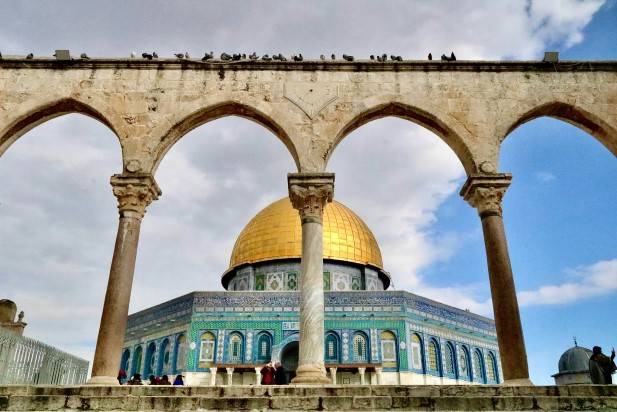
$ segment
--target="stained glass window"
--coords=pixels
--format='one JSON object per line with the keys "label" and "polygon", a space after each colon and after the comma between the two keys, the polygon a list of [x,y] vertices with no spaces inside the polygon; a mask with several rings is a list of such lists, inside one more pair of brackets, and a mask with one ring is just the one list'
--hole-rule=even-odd
{"label": "stained glass window", "polygon": [[428,357],[427,361],[428,365],[428,369],[434,371],[438,371],[438,350],[437,345],[435,341],[431,340],[429,343],[428,348]]}
{"label": "stained glass window", "polygon": [[474,380],[480,382],[482,382],[484,378],[484,373],[481,355],[479,351],[477,349],[473,354],[474,371],[476,375]]}
{"label": "stained glass window", "polygon": [[325,344],[326,346],[325,351],[326,357],[326,361],[333,362],[338,361],[338,340],[336,336],[332,333],[331,333],[326,336]]}
{"label": "stained glass window", "polygon": [[487,375],[487,379],[492,382],[496,382],[497,381],[496,376],[497,376],[496,369],[496,362],[493,354],[489,353],[487,357],[487,363],[486,361],[487,366],[486,369]]}
{"label": "stained glass window", "polygon": [[209,332],[205,332],[201,337],[200,354],[199,360],[202,362],[210,362],[214,360],[214,354],[215,338],[213,334]]}
{"label": "stained glass window", "polygon": [[454,375],[455,373],[455,359],[454,350],[451,344],[447,342],[446,347],[445,368],[446,373]]}
{"label": "stained glass window", "polygon": [[466,349],[467,348],[462,347],[460,348],[459,357],[459,365],[460,377],[461,377],[469,379],[470,370],[469,369],[469,362],[468,353]]}
{"label": "stained glass window", "polygon": [[360,362],[367,362],[367,344],[366,337],[361,333],[356,333],[353,338],[353,352],[354,360]]}
{"label": "stained glass window", "polygon": [[239,334],[235,333],[230,336],[229,358],[231,362],[240,362],[242,358],[242,338]]}
{"label": "stained glass window", "polygon": [[411,339],[411,349],[412,367],[418,370],[422,370],[422,359],[421,342],[420,337],[416,334],[412,334]]}
{"label": "stained glass window", "polygon": [[261,362],[266,362],[270,361],[271,355],[271,340],[268,334],[263,333],[259,336],[257,345],[258,351],[258,360]]}

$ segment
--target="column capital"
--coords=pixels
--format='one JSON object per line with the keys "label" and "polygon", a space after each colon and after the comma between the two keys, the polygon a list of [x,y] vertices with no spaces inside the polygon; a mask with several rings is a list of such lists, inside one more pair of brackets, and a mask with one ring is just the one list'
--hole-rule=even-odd
{"label": "column capital", "polygon": [[460,194],[471,206],[477,209],[481,218],[488,216],[495,215],[502,216],[502,200],[513,176],[509,173],[494,174],[479,174],[469,175],[467,180],[461,189]]}
{"label": "column capital", "polygon": [[334,189],[334,183],[335,177],[334,173],[288,173],[288,187],[290,199],[294,208],[298,209],[303,223],[308,222],[314,222],[321,223],[323,218],[323,209],[326,203],[332,201]]}
{"label": "column capital", "polygon": [[161,191],[154,178],[151,174],[132,174],[128,175],[116,174],[111,177],[110,182],[113,189],[113,194],[118,198],[118,207],[121,217],[134,217],[140,220],[144,216],[147,206],[161,195]]}

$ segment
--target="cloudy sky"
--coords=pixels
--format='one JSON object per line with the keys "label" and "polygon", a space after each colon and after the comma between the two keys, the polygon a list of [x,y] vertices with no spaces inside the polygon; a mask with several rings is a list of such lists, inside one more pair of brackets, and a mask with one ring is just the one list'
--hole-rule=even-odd
{"label": "cloudy sky", "polygon": [[[364,56],[385,52],[415,59],[454,51],[460,59],[539,59],[545,50],[560,50],[562,59],[617,60],[617,5],[615,1],[456,1],[426,2],[394,1],[325,1],[184,2],[107,1],[99,4],[83,1],[1,1],[0,53],[51,55],[55,49],[66,48],[96,56],[128,56],[131,51],[156,51],[162,56],[185,50],[197,57],[205,51],[302,53],[308,57],[334,52]],[[614,156],[590,136],[566,123],[544,117],[521,126],[505,140],[500,170],[514,173],[514,180],[504,202],[504,216],[521,308],[533,382],[552,383],[559,355],[572,344],[573,335],[585,346],[601,345],[608,349],[617,343],[617,237],[617,163]],[[91,360],[117,226],[116,202],[108,183],[110,175],[121,171],[120,148],[114,135],[100,123],[80,115],[68,115],[47,122],[26,134],[0,158],[0,298],[12,298],[26,314],[27,334]],[[436,135],[410,122],[389,118],[369,123],[348,136],[335,151],[327,170],[336,173],[335,197],[356,211],[374,231],[397,290],[403,289],[490,316],[492,312],[481,228],[477,214],[457,195],[466,175],[454,154]],[[286,194],[286,173],[296,169],[284,146],[269,131],[247,120],[231,117],[208,123],[187,134],[168,154],[155,175],[164,195],[150,207],[143,223],[131,305],[132,312],[194,290],[221,290],[219,276],[226,268],[235,238],[255,212]]]}

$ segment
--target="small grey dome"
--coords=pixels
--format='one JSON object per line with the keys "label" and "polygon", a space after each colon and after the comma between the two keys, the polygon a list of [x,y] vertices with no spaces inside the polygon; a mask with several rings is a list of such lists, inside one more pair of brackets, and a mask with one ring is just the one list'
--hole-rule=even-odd
{"label": "small grey dome", "polygon": [[589,368],[589,360],[592,354],[592,350],[579,346],[574,346],[563,353],[559,360],[558,365],[559,373],[570,372],[578,372],[587,371]]}
{"label": "small grey dome", "polygon": [[15,317],[17,310],[17,306],[13,301],[6,299],[2,299],[0,302],[0,323],[7,323],[14,322]]}

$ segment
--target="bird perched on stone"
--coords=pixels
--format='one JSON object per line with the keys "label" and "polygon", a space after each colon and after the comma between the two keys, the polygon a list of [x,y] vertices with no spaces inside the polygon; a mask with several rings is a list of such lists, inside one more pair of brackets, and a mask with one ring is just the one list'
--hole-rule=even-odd
{"label": "bird perched on stone", "polygon": [[26,57],[26,59],[33,59],[34,55],[33,57],[33,53],[29,53]]}
{"label": "bird perched on stone", "polygon": [[325,60],[326,59],[325,55],[321,54],[320,57],[321,60]]}
{"label": "bird perched on stone", "polygon": [[[179,59],[184,59],[185,55],[182,53],[176,53],[173,55]],[[143,54],[142,55],[143,57]]]}
{"label": "bird perched on stone", "polygon": [[213,52],[211,51],[210,53],[206,52],[205,53],[201,60],[203,61],[207,61],[213,59]]}
{"label": "bird perched on stone", "polygon": [[[152,60],[153,57],[152,54],[146,53],[142,53],[142,58],[150,60]],[[181,58],[183,57],[179,57],[177,58]]]}
{"label": "bird perched on stone", "polygon": [[88,55],[85,53],[81,53],[80,58],[83,59],[87,59],[85,60],[89,59]]}
{"label": "bird perched on stone", "polygon": [[158,59],[159,56],[158,55],[155,51],[154,53],[153,51],[152,56],[154,59]]}
{"label": "bird perched on stone", "polygon": [[239,61],[241,58],[241,54],[239,53],[233,53],[232,56],[232,60],[235,61]]}
{"label": "bird perched on stone", "polygon": [[252,53],[247,57],[251,60],[258,60],[259,58],[259,56],[255,53],[257,52],[254,52]]}
{"label": "bird perched on stone", "polygon": [[444,61],[449,61],[449,58],[444,54],[441,55],[441,60]]}
{"label": "bird perched on stone", "polygon": [[266,54],[262,56],[262,60],[265,61],[272,61],[273,58],[271,57],[267,54]]}
{"label": "bird perched on stone", "polygon": [[273,54],[272,59],[273,60],[280,60],[279,55],[277,54]]}
{"label": "bird perched on stone", "polygon": [[343,54],[343,59],[347,61],[354,61],[354,57],[351,55],[349,55]]}
{"label": "bird perched on stone", "polygon": [[451,51],[450,61],[456,61],[456,57],[454,53],[452,52]]}
{"label": "bird perched on stone", "polygon": [[335,54],[331,54],[331,60],[335,60],[336,58]]}
{"label": "bird perched on stone", "polygon": [[283,61],[287,61],[287,59],[283,54],[279,53],[278,56],[278,60]]}
{"label": "bird perched on stone", "polygon": [[384,61],[382,56],[379,56],[379,54],[376,58],[378,62],[382,62]]}
{"label": "bird perched on stone", "polygon": [[374,55],[370,55],[370,60],[374,61],[375,60],[375,56]]}
{"label": "bird perched on stone", "polygon": [[301,53],[297,55],[293,55],[293,59],[294,61],[299,62],[303,61],[303,56]]}
{"label": "bird perched on stone", "polygon": [[224,52],[224,53],[221,54],[220,59],[224,61],[228,61],[232,59],[232,56]]}
{"label": "bird perched on stone", "polygon": [[382,54],[382,61],[385,61],[383,62],[387,61],[387,54],[383,53],[385,54]]}
{"label": "bird perched on stone", "polygon": [[428,60],[432,60],[432,53],[429,52],[428,56]]}
{"label": "bird perched on stone", "polygon": [[398,55],[396,57],[395,55],[393,59],[392,57],[392,60],[402,62],[403,60],[402,56]]}

